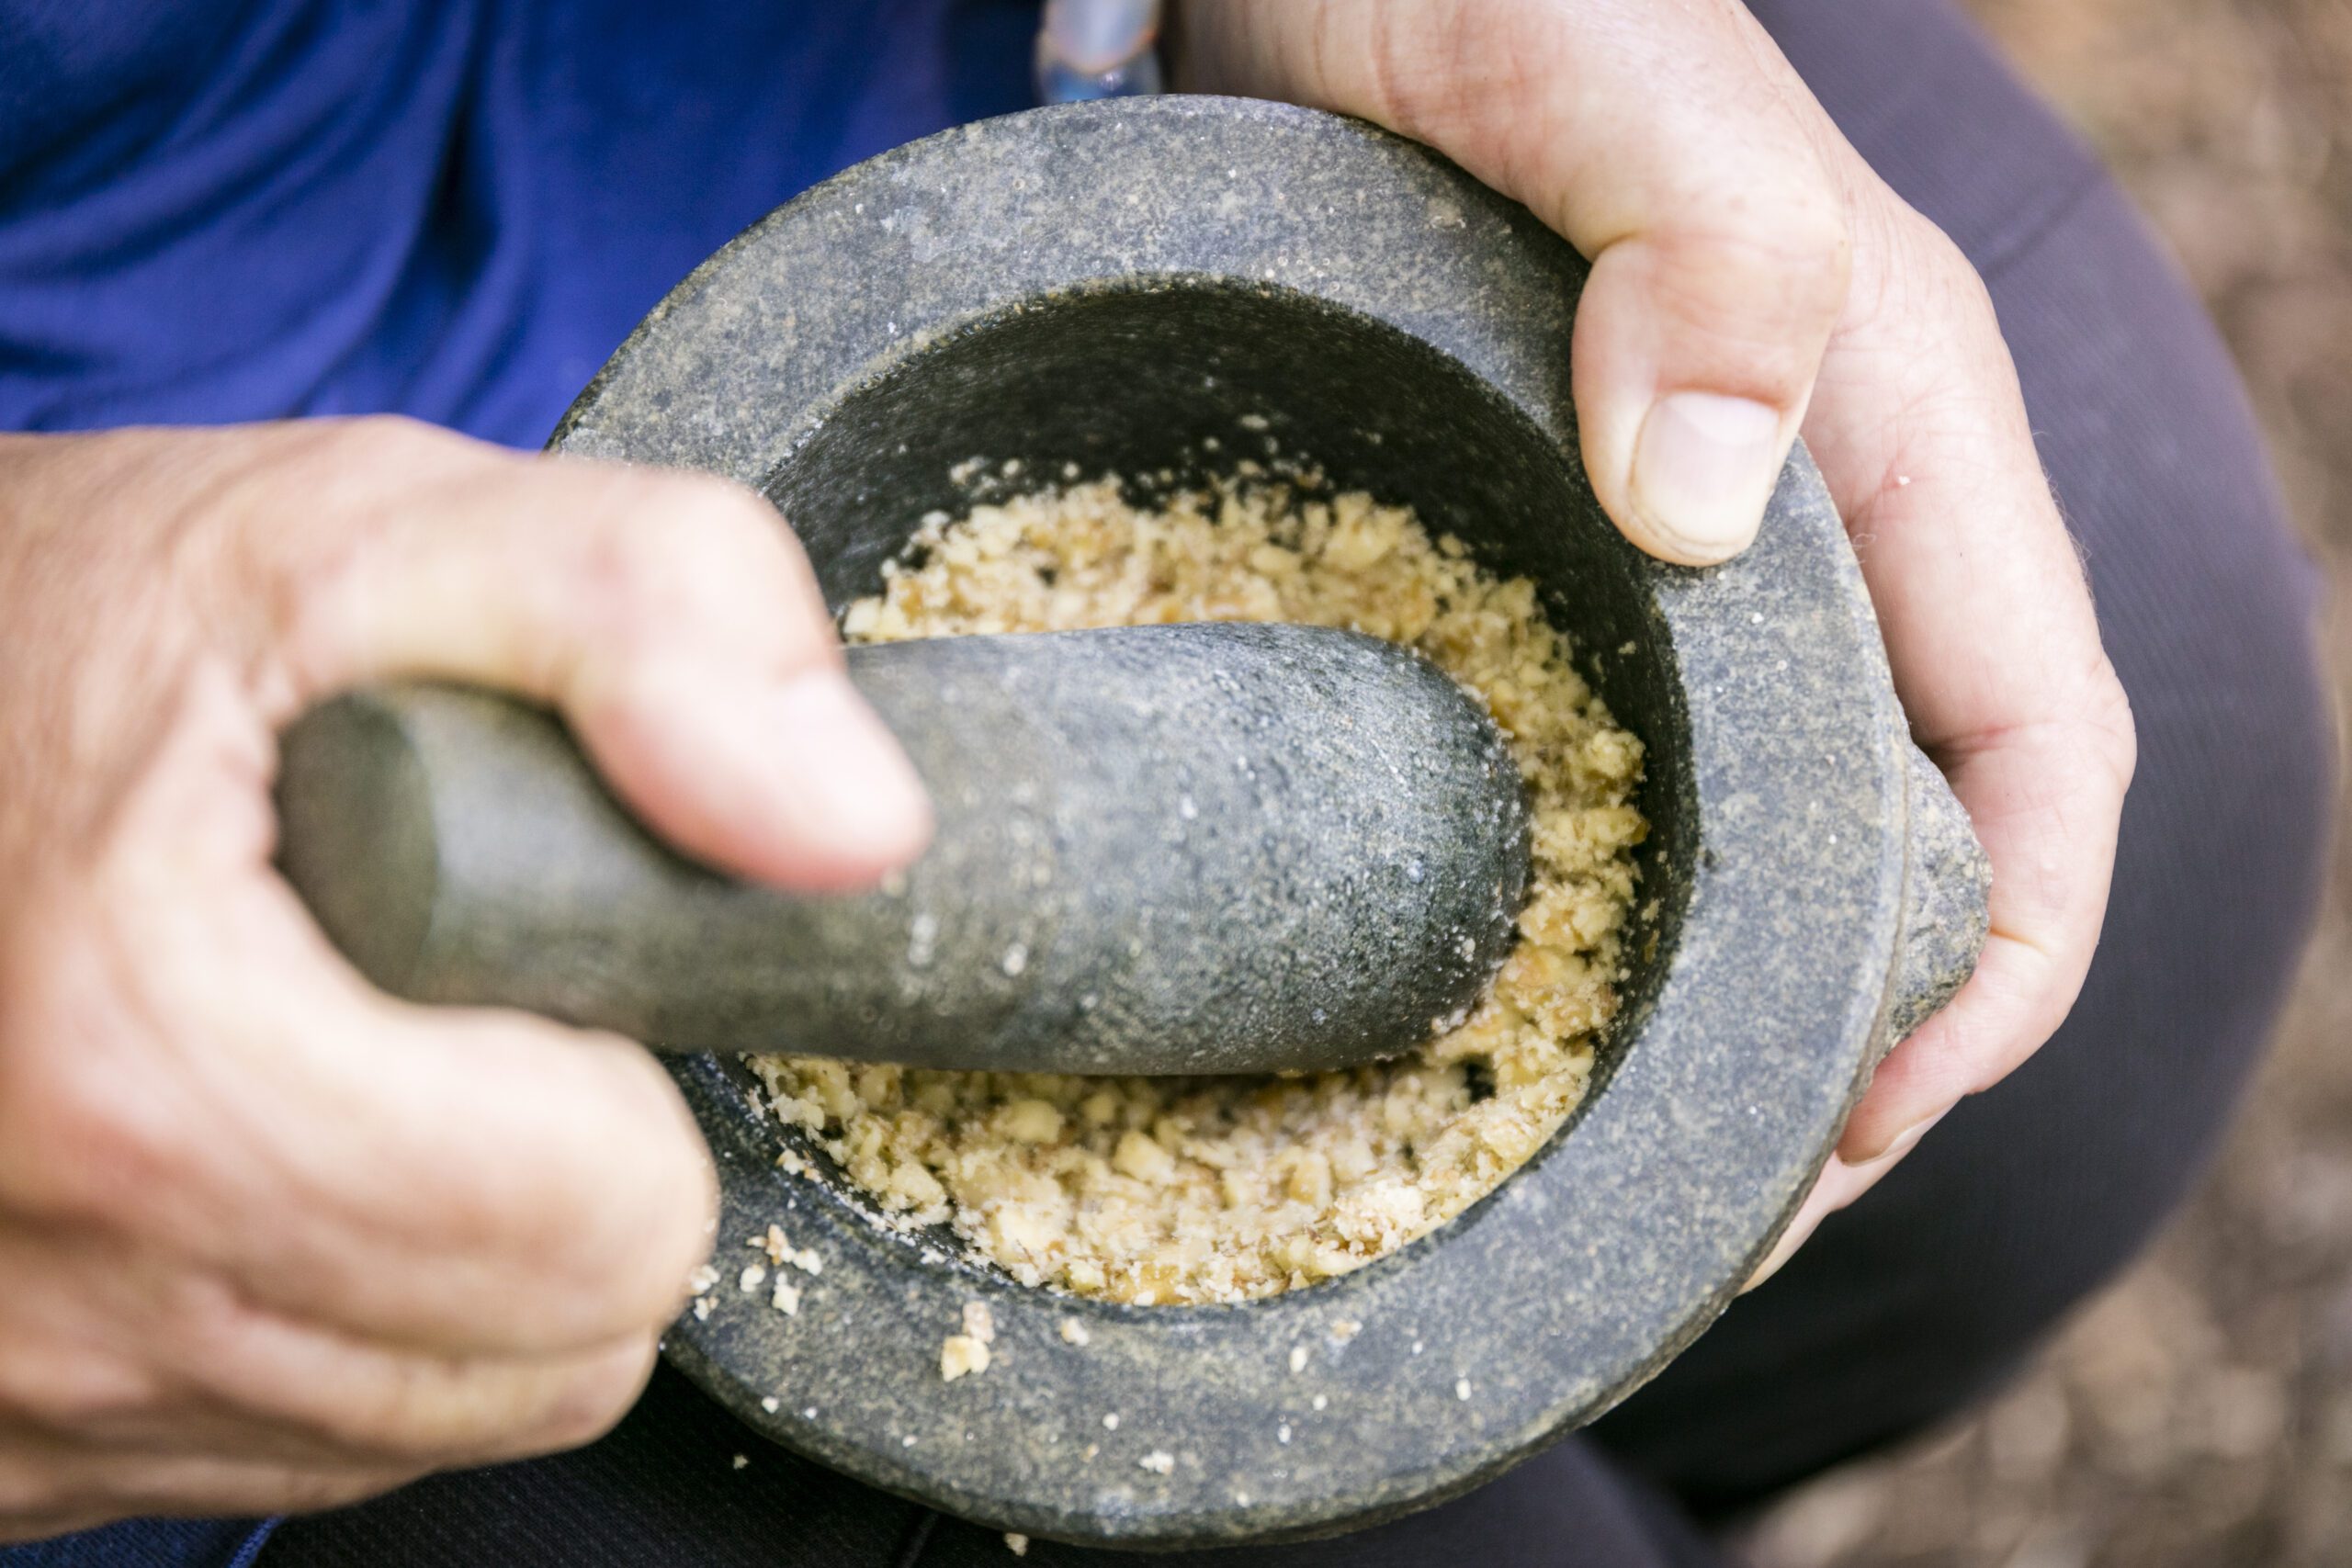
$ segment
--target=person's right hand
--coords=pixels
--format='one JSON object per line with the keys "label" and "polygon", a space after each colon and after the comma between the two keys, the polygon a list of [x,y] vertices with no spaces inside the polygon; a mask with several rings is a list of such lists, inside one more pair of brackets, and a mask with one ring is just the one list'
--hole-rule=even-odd
{"label": "person's right hand", "polygon": [[400,421],[0,439],[0,1540],[36,1538],[134,1513],[265,1512],[349,1501],[428,1470],[571,1446],[602,1431],[632,1401],[714,1223],[708,1159],[667,1077],[637,1046],[505,1012],[418,1010],[373,993],[330,948],[271,864],[273,735],[307,705],[349,683],[422,674],[506,687],[559,706],[619,794],[683,850],[742,874],[800,887],[858,886],[920,852],[929,811],[905,758],[852,689],[807,564],[770,508],[713,479],[514,456]]}

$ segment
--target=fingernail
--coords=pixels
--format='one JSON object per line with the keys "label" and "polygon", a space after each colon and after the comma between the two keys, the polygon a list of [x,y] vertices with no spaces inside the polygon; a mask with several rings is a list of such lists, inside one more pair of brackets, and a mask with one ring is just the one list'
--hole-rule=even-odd
{"label": "fingernail", "polygon": [[792,802],[841,849],[896,863],[913,857],[929,837],[932,809],[920,779],[898,741],[842,672],[823,669],[797,675],[776,692],[770,716],[780,730],[791,776],[784,782]]}
{"label": "fingernail", "polygon": [[1811,1235],[1816,1224],[1805,1222],[1802,1226],[1794,1225],[1782,1235],[1766,1258],[1740,1286],[1738,1293],[1743,1295],[1754,1291],[1773,1278]]}
{"label": "fingernail", "polygon": [[1922,1140],[1928,1132],[1950,1112],[1951,1106],[1917,1122],[1893,1138],[1879,1154],[1848,1163],[1857,1168],[1863,1168],[1889,1161],[1906,1154]]}
{"label": "fingernail", "polygon": [[1632,502],[1643,519],[1690,564],[1713,564],[1736,555],[1754,539],[1783,457],[1778,412],[1752,400],[1698,391],[1681,391],[1661,398],[1649,411],[1638,437],[1632,476]]}

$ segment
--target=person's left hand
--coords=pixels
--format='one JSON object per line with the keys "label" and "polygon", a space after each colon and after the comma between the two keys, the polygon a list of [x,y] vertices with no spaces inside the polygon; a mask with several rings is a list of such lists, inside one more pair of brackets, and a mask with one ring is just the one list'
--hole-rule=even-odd
{"label": "person's left hand", "polygon": [[2127,699],[2103,652],[2078,558],[2043,477],[2011,362],[1983,285],[1958,249],[1867,167],[1738,0],[1176,0],[1172,38],[1180,84],[1351,112],[1435,147],[1547,221],[1593,263],[1574,325],[1572,380],[1584,466],[1600,503],[1632,542],[1668,561],[1711,565],[1746,549],[1800,427],[1854,540],[1916,739],[1946,772],[1994,865],[1991,936],[1970,985],[1883,1062],[1818,1183],[1750,1283],[1769,1276],[1829,1213],[1867,1190],[1962,1096],[1991,1087],[2037,1050],[2071,1009],[2098,940],[2135,745]]}

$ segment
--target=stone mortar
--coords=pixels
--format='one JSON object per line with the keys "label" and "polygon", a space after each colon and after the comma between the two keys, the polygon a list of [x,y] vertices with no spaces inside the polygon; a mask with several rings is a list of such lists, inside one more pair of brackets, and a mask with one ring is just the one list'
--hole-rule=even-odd
{"label": "stone mortar", "polygon": [[[971,457],[1023,465],[1010,483],[1115,471],[1144,493],[1293,454],[1462,536],[1492,569],[1532,577],[1612,709],[1647,745],[1641,961],[1580,1113],[1499,1190],[1412,1246],[1342,1279],[1239,1307],[1136,1308],[1053,1296],[964,1260],[952,1237],[888,1232],[816,1154],[765,1115],[740,1063],[684,1057],[674,1067],[720,1166],[719,1286],[668,1337],[668,1356],[754,1429],[865,1481],[999,1528],[1071,1540],[1164,1547],[1306,1536],[1365,1524],[1457,1495],[1608,1408],[1660,1369],[1720,1313],[1790,1219],[1883,1050],[1966,978],[1984,933],[1985,864],[1942,780],[1912,749],[1860,575],[1815,466],[1792,454],[1754,549],[1698,572],[1655,563],[1623,543],[1584,482],[1569,396],[1569,332],[1584,265],[1532,217],[1426,150],[1347,119],[1266,103],[1179,96],[1046,109],[951,131],[876,158],[797,198],[711,258],[651,313],[560,423],[556,451],[717,471],[765,491],[795,525],[836,608],[873,588],[922,512],[969,504],[948,471]],[[791,1316],[734,1280],[771,1223],[822,1262]],[[996,1366],[944,1385],[939,1347],[971,1300],[993,1310]],[[776,1168],[788,1146],[816,1168],[814,1180]]]}

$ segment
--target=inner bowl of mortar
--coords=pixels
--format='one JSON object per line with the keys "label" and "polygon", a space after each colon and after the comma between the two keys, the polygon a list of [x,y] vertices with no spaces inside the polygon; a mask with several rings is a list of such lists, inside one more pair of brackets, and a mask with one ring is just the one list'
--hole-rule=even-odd
{"label": "inner bowl of mortar", "polygon": [[834,613],[882,585],[882,563],[903,553],[911,523],[935,509],[958,516],[978,500],[1112,476],[1137,502],[1231,480],[1244,463],[1271,481],[1318,491],[1366,491],[1382,503],[1410,505],[1432,536],[1454,534],[1489,572],[1535,581],[1548,619],[1574,637],[1579,670],[1645,741],[1649,761],[1637,803],[1647,820],[1625,1011],[1637,1017],[1668,955],[1689,879],[1687,724],[1640,563],[1600,513],[1580,474],[1527,415],[1444,352],[1385,322],[1295,290],[1216,276],[1184,276],[1074,288],[956,327],[841,398],[810,436],[761,484],[804,541]]}
{"label": "inner bowl of mortar", "polygon": [[[565,418],[556,449],[722,472],[764,491],[795,525],[834,610],[874,590],[922,514],[1043,484],[1117,475],[1138,500],[1228,476],[1244,461],[1408,505],[1499,575],[1531,577],[1588,677],[1646,748],[1638,957],[1578,1113],[1496,1192],[1405,1248],[1343,1278],[1233,1307],[1118,1306],[1023,1287],[942,1235],[893,1231],[821,1156],[768,1114],[741,1063],[683,1057],[673,1066],[721,1167],[720,1282],[669,1337],[670,1357],[752,1427],[856,1477],[1007,1529],[1133,1545],[1202,1544],[1320,1533],[1422,1506],[1464,1489],[1615,1403],[1698,1334],[1785,1224],[1881,1047],[1904,886],[1904,734],[1866,597],[1817,475],[1795,456],[1754,551],[1706,573],[1659,566],[1626,546],[1595,503],[1577,460],[1566,351],[1582,263],[1531,217],[1425,151],[1353,122],[1274,105],[1198,98],[1124,101],[1012,117],[899,149],[805,195],[711,259],[650,317]],[[821,1261],[789,1315],[733,1279],[771,1224]],[[995,1317],[997,1366],[944,1385],[938,1348],[973,1300]]]}

